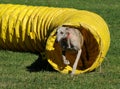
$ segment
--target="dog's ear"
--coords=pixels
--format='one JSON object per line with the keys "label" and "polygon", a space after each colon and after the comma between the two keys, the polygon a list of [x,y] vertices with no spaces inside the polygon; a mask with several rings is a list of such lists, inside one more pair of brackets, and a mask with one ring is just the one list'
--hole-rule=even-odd
{"label": "dog's ear", "polygon": [[57,30],[62,26],[59,26],[55,28],[56,31],[53,36],[56,36],[57,34]]}
{"label": "dog's ear", "polygon": [[66,27],[66,30],[69,30],[69,27]]}

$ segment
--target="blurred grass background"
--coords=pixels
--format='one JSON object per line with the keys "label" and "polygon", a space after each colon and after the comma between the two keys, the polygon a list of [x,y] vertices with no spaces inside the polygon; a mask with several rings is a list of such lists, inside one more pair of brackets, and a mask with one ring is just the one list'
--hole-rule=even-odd
{"label": "blurred grass background", "polygon": [[49,71],[45,70],[34,72],[27,71],[26,67],[31,65],[32,64],[38,59],[38,55],[30,53],[19,52],[15,52],[4,50],[0,50],[0,89],[119,89],[120,85],[120,55],[119,57],[120,51],[120,0],[0,0],[0,3],[22,4],[28,5],[41,6],[60,7],[74,8],[79,9],[91,11],[96,13],[100,15],[104,18],[108,25],[110,30],[111,38],[111,45],[108,53],[106,57],[106,58],[102,64],[102,70],[101,74],[99,71],[99,67],[96,71],[89,73],[81,74],[72,78],[68,75],[61,74],[57,72],[53,71]]}

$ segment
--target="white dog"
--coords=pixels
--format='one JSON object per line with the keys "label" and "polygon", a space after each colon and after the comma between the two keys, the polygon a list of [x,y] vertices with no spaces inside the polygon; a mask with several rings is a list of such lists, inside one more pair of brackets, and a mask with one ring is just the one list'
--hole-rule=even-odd
{"label": "white dog", "polygon": [[73,67],[71,75],[73,76],[77,67],[78,63],[79,60],[81,55],[82,50],[81,46],[82,48],[83,42],[83,37],[81,33],[78,29],[70,27],[60,26],[62,27],[58,27],[57,32],[57,40],[60,44],[62,48],[62,55],[64,64],[66,64],[66,65],[70,64],[69,60],[66,59],[65,54],[65,50],[68,49],[72,49],[78,51],[77,56],[73,65]]}

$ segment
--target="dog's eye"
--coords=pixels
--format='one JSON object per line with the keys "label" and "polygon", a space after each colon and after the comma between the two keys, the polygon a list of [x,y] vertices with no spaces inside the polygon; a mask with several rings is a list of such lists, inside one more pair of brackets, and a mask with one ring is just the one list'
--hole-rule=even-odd
{"label": "dog's eye", "polygon": [[60,34],[63,34],[63,32],[60,32]]}

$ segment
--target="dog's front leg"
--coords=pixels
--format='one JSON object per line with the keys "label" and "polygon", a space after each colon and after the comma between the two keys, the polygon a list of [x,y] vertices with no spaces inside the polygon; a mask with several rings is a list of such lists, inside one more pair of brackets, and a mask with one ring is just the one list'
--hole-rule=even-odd
{"label": "dog's front leg", "polygon": [[67,42],[69,50],[71,48],[70,39],[68,37]]}
{"label": "dog's front leg", "polygon": [[73,76],[76,70],[78,63],[79,60],[81,55],[82,50],[80,49],[77,54],[77,56],[75,62],[74,62],[72,71],[71,76]]}

